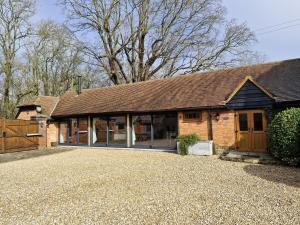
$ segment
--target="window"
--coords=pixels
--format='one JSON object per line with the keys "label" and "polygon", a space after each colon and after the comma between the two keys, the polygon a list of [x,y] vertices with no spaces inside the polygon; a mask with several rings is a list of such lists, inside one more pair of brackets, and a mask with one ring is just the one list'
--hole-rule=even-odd
{"label": "window", "polygon": [[240,114],[239,115],[239,125],[240,131],[248,131],[248,118],[246,113],[242,113]]}
{"label": "window", "polygon": [[184,112],[183,116],[183,120],[186,121],[201,121],[201,112],[196,112],[197,111],[193,112]]}
{"label": "window", "polygon": [[262,113],[255,113],[253,114],[254,118],[254,131],[263,131],[263,120]]}

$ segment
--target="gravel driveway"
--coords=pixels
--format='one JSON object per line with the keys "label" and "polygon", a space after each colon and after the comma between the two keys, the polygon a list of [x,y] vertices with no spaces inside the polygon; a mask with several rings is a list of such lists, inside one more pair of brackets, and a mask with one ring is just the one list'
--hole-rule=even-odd
{"label": "gravel driveway", "polygon": [[43,154],[38,157],[33,154],[28,158],[16,160],[12,158],[3,160],[4,156],[0,156],[0,194],[0,224],[152,224],[300,224],[300,169],[284,167],[260,165],[223,161],[214,156],[210,157],[180,156],[172,153],[114,150],[84,149],[75,149],[61,152],[57,151],[52,154]]}

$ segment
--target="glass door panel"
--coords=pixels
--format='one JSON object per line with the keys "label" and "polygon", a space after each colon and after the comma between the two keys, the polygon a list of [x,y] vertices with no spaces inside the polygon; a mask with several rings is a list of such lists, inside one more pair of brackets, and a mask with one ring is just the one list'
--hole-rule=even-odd
{"label": "glass door panel", "polygon": [[78,144],[82,145],[86,144],[87,146],[88,142],[88,122],[87,118],[79,118],[78,121]]}
{"label": "glass door panel", "polygon": [[267,149],[266,138],[266,134],[265,130],[266,124],[265,116],[263,111],[255,110],[247,110],[249,111],[244,111],[238,112],[238,118],[237,143],[236,143],[239,150],[240,151],[246,151],[265,152]]}
{"label": "glass door panel", "polygon": [[242,131],[248,131],[248,114],[246,113],[240,113],[239,116],[239,130]]}
{"label": "glass door panel", "polygon": [[62,144],[67,144],[76,145],[80,144],[84,145],[88,145],[88,122],[87,118],[71,118],[66,121],[60,122],[59,129],[60,129],[59,134],[59,143]]}
{"label": "glass door panel", "polygon": [[107,121],[106,119],[98,118],[93,118],[93,128],[92,139],[92,143],[95,145],[106,145],[107,143]]}
{"label": "glass door panel", "polygon": [[126,145],[127,141],[127,137],[126,122],[126,117],[124,116],[116,116],[114,117],[109,117],[108,124],[108,144],[111,145]]}
{"label": "glass door panel", "polygon": [[237,140],[238,138],[237,144],[240,151],[249,151],[249,150],[251,147],[251,135],[250,128],[251,126],[249,114],[248,112],[241,112],[239,113],[238,114],[238,133]]}
{"label": "glass door panel", "polygon": [[263,114],[261,113],[254,113],[253,116],[253,121],[254,131],[263,131]]}
{"label": "glass door panel", "polygon": [[69,136],[68,138],[69,144],[77,144],[77,139],[78,129],[77,122],[77,118],[73,118],[68,121],[68,127],[69,133],[68,131]]}
{"label": "glass door panel", "polygon": [[265,128],[266,126],[266,122],[265,117],[263,112],[253,112],[252,137],[252,150],[255,151],[262,151],[260,152],[266,151],[267,145]]}
{"label": "glass door panel", "polygon": [[132,145],[135,146],[145,146],[150,147],[151,145],[151,116],[149,115],[141,115],[137,116],[133,116],[132,119]]}
{"label": "glass door panel", "polygon": [[177,114],[160,114],[156,115],[153,115],[153,147],[160,147],[175,148],[176,146],[177,129],[178,125],[177,120]]}
{"label": "glass door panel", "polygon": [[66,122],[60,122],[59,129],[60,127],[59,138],[59,143],[62,144],[67,144],[68,142],[68,123]]}

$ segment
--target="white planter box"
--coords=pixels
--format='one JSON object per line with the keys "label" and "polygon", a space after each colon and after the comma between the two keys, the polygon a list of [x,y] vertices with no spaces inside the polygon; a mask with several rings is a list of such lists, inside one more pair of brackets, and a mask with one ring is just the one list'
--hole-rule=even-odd
{"label": "white planter box", "polygon": [[[209,155],[213,155],[213,141],[201,141],[193,145],[188,148],[189,155],[200,155],[204,156]],[[178,141],[177,146],[177,152],[180,153],[180,146]]]}

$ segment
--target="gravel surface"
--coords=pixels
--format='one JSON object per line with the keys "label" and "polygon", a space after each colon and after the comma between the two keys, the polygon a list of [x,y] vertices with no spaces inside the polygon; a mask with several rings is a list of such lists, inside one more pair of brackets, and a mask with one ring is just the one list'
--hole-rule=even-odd
{"label": "gravel surface", "polygon": [[74,149],[69,151],[58,152],[14,160],[13,157],[0,163],[0,224],[140,224],[296,224],[300,224],[300,169],[287,167],[259,165],[219,160],[216,156],[207,157],[187,156],[183,157],[172,153],[116,150],[82,149]]}

